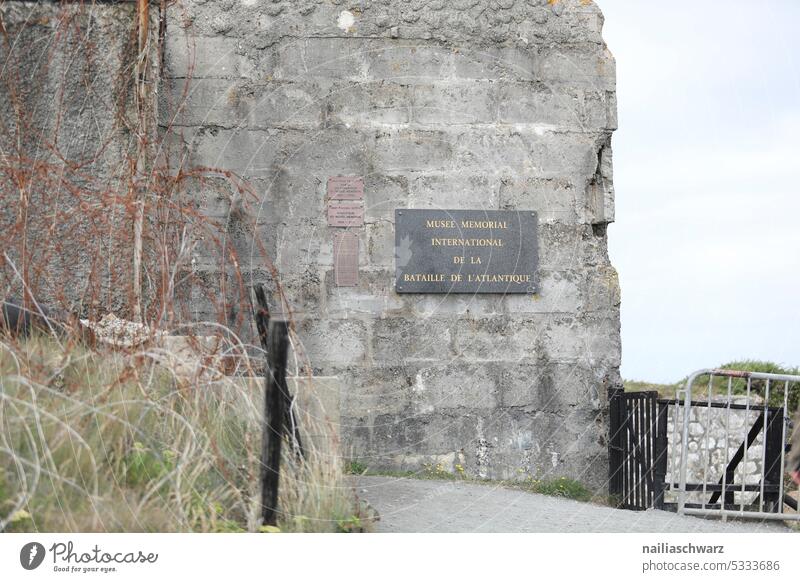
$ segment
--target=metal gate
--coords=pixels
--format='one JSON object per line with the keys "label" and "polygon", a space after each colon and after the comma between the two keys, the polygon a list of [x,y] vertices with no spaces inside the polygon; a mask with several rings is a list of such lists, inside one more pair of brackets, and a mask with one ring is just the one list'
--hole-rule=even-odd
{"label": "metal gate", "polygon": [[610,462],[609,489],[611,496],[616,498],[620,507],[635,510],[643,510],[656,505],[661,489],[659,478],[663,481],[663,475],[657,475],[656,467],[663,463],[666,457],[662,444],[658,439],[660,419],[658,397],[658,392],[636,392],[626,393],[620,389],[612,389],[609,393],[610,428],[609,457]]}
{"label": "metal gate", "polygon": [[[785,501],[793,502],[785,496],[785,462],[790,421],[788,402],[790,387],[800,381],[800,376],[724,370],[701,370],[691,375],[687,381],[683,405],[681,447],[673,446],[673,460],[679,476],[677,487],[677,510],[680,514],[727,517],[731,516],[763,519],[800,520],[800,513],[783,514]],[[726,439],[731,433],[731,413],[735,410],[742,414],[750,428],[734,454],[730,455],[731,448],[725,442],[724,471],[715,483],[692,484],[688,482],[689,433],[692,407],[698,407],[710,417],[712,409],[723,410]],[[734,381],[742,383],[744,404],[734,404]],[[706,431],[702,457],[707,467],[711,460],[711,450],[708,445],[709,433]],[[721,379],[724,392],[722,402],[712,402],[713,392],[720,389],[714,379]],[[708,376],[708,381],[706,390],[696,390],[695,384],[698,378]],[[701,503],[692,503],[687,499],[692,491],[702,491]],[[754,463],[757,472],[748,474],[746,470],[750,461]],[[760,437],[760,451],[749,452]],[[697,402],[693,397],[705,392],[705,401]],[[751,404],[752,396],[757,396],[762,400],[762,404]],[[736,471],[739,467],[743,467],[737,483]],[[706,495],[710,490],[712,494],[706,502]]]}
{"label": "metal gate", "polygon": [[[609,492],[623,508],[640,510],[652,507],[674,510],[681,514],[726,517],[731,516],[763,519],[800,520],[800,513],[784,514],[784,504],[797,510],[797,501],[786,495],[784,473],[790,422],[787,409],[790,389],[794,383],[800,383],[800,376],[721,370],[701,370],[691,375],[675,399],[660,399],[657,392],[625,392],[619,389],[609,390],[610,437],[609,442]],[[706,390],[698,389],[696,383],[700,377],[708,378]]]}

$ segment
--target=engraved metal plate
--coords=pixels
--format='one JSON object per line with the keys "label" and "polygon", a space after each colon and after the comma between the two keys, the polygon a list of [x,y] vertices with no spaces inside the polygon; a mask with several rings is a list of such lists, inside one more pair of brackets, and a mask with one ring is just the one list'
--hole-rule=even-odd
{"label": "engraved metal plate", "polygon": [[536,212],[530,211],[453,210],[397,209],[395,213],[395,238],[396,292],[404,293],[537,293],[538,244],[537,240],[538,222]]}
{"label": "engraved metal plate", "polygon": [[360,200],[329,200],[327,208],[327,216],[328,226],[333,227],[359,227],[364,225],[364,202]]}
{"label": "engraved metal plate", "polygon": [[335,284],[339,287],[350,287],[358,285],[358,261],[359,241],[358,237],[355,233],[347,231],[340,231],[335,233],[333,249],[334,255],[334,266]]}
{"label": "engraved metal plate", "polygon": [[358,176],[337,176],[328,178],[327,187],[327,198],[333,200],[361,200],[364,196],[364,187],[363,178]]}

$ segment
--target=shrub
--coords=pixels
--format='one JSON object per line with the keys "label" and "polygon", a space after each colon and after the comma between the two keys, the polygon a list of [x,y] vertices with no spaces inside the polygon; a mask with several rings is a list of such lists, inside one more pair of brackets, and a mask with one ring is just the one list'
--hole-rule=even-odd
{"label": "shrub", "polygon": [[[800,375],[800,368],[781,365],[770,361],[752,360],[731,361],[718,367],[722,369],[777,374]],[[770,406],[783,406],[784,382],[770,382],[769,402]],[[790,412],[796,410],[800,401],[800,384],[790,384],[787,401],[787,408]],[[731,382],[731,394],[742,395],[747,395],[747,379],[733,378]],[[728,379],[724,377],[714,377],[712,388],[712,394],[727,394],[728,388]],[[750,383],[750,393],[761,396],[766,397],[766,381],[758,379],[752,379]],[[708,386],[708,376],[702,376],[696,379],[693,393],[696,389],[698,395],[707,394]]]}

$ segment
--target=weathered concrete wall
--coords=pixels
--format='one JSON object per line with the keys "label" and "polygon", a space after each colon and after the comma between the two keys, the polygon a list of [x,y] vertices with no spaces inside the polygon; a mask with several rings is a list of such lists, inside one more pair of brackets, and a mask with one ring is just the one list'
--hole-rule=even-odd
{"label": "weathered concrete wall", "polygon": [[129,296],[131,232],[123,199],[127,190],[128,163],[135,141],[126,123],[130,121],[129,94],[135,50],[131,40],[136,8],[133,4],[103,5],[11,1],[0,4],[0,167],[0,192],[3,202],[0,212],[0,240],[14,267],[0,259],[0,297],[10,293],[21,298],[22,286],[17,273],[25,273],[28,287],[45,303],[85,312],[94,308],[96,314],[111,310],[121,314]]}
{"label": "weathered concrete wall", "polygon": [[[488,477],[567,475],[601,487],[607,475],[604,406],[606,388],[619,382],[619,287],[606,248],[607,224],[613,220],[610,134],[616,126],[614,63],[601,38],[602,17],[595,4],[581,0],[335,1],[187,0],[169,7],[159,109],[174,161],[232,171],[253,185],[256,204],[241,204],[224,176],[210,177],[188,193],[203,214],[221,220],[238,251],[244,280],[271,282],[262,256],[252,250],[254,235],[274,260],[314,374],[338,376],[342,384],[340,411],[343,433],[352,456],[372,466],[403,468],[430,462]],[[528,209],[539,211],[540,293],[535,296],[395,295],[393,209],[400,208]],[[67,87],[64,124],[58,129],[74,157],[95,146],[100,158],[84,171],[98,177],[109,193],[123,177],[132,142],[107,94],[130,68],[132,6],[98,6],[79,15],[74,55],[80,55],[87,32],[94,59],[53,61],[51,85]],[[333,282],[332,234],[324,215],[325,183],[334,175],[364,176],[367,224],[356,231],[360,239],[360,286],[340,289]],[[31,64],[49,58],[43,44],[63,7],[10,2],[3,6],[3,23],[28,40]],[[63,268],[79,286],[94,256],[126,258],[129,247],[76,248],[62,257]],[[200,242],[190,267],[212,295],[221,276],[219,262]],[[48,129],[55,120],[46,85],[24,88],[39,108],[34,124]],[[216,319],[216,307],[197,291],[190,309],[197,319]],[[14,116],[7,99],[0,107],[5,120]],[[242,226],[253,219],[255,231]]]}
{"label": "weathered concrete wall", "polygon": [[[298,324],[298,335],[317,375],[338,375],[343,385],[341,412],[346,442],[355,457],[374,467],[411,468],[427,462],[462,465],[469,474],[499,478],[564,474],[602,487],[607,477],[605,388],[620,381],[619,282],[607,255],[606,225],[614,219],[610,136],[616,125],[615,64],[601,37],[602,15],[594,3],[578,0],[340,1],[266,2],[193,0],[170,9],[165,66],[171,89],[162,91],[175,105],[188,87],[184,107],[170,119],[181,132],[185,163],[225,168],[249,179],[258,192],[258,233],[274,257]],[[393,209],[402,208],[527,209],[539,211],[540,293],[535,296],[395,295]],[[326,226],[324,204],[326,178],[337,175],[365,176],[366,226],[355,229],[360,239],[360,286],[340,289],[333,284],[332,229]],[[231,210],[226,200],[199,188],[193,195],[206,212],[223,216]],[[242,264],[246,277],[267,280],[262,264]]]}

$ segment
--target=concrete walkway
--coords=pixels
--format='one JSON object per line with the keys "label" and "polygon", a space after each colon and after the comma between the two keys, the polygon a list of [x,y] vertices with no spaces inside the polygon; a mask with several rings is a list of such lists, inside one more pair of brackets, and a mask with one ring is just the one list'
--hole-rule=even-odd
{"label": "concrete walkway", "polygon": [[636,512],[530,493],[491,485],[457,481],[420,480],[409,478],[385,477],[358,477],[356,482],[358,494],[373,506],[381,516],[375,530],[382,532],[647,532],[655,533],[726,532],[787,532],[792,531],[779,523],[727,522],[676,515],[670,512],[654,510]]}

